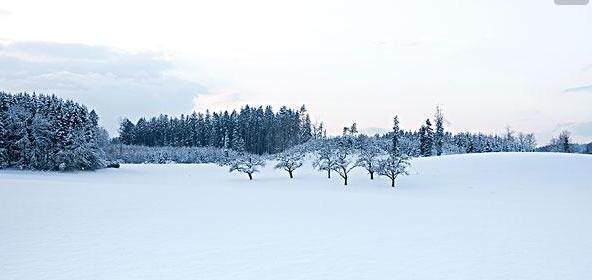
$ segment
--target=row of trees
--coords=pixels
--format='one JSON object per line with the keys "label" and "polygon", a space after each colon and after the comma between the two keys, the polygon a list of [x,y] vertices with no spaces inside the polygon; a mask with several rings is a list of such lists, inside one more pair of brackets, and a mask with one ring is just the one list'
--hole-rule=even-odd
{"label": "row of trees", "polygon": [[[439,156],[443,154],[476,153],[491,152],[530,152],[536,150],[536,140],[533,133],[518,133],[508,128],[503,136],[491,134],[475,133],[466,132],[453,134],[444,130],[445,119],[441,108],[437,107],[433,119],[426,119],[425,123],[416,131],[402,131],[400,136],[401,140],[401,148],[407,155],[415,157],[427,157],[435,155]],[[390,133],[383,136],[383,138],[388,139],[392,137]]]}
{"label": "row of trees", "polygon": [[251,107],[247,105],[239,110],[212,113],[208,110],[204,113],[194,113],[177,117],[162,115],[148,119],[140,118],[135,124],[128,119],[124,119],[120,126],[120,136],[118,140],[125,144],[152,146],[199,147],[214,147],[237,150],[244,148],[247,152],[258,154],[274,154],[296,145],[304,143],[314,137],[320,137],[326,134],[322,124],[314,127],[304,105],[297,110],[283,106],[275,113],[271,106]]}
{"label": "row of trees", "polygon": [[536,151],[543,152],[549,152],[572,153],[577,153],[592,154],[592,142],[585,144],[580,144],[572,142],[571,133],[565,130],[560,132],[558,136],[551,139],[550,143],[548,145],[537,148]]}
{"label": "row of trees", "polygon": [[[246,106],[238,111],[213,113],[209,111],[176,117],[164,115],[147,120],[141,117],[135,124],[126,118],[120,125],[120,137],[116,140],[126,144],[162,147],[166,146],[179,147],[214,147],[232,150],[239,150],[243,149],[247,152],[257,154],[277,154],[289,148],[306,142],[311,139],[327,139],[323,124],[313,126],[304,105],[298,111],[282,106],[278,112],[274,112],[271,107],[254,107]],[[425,123],[416,131],[400,131],[401,149],[405,154],[415,157],[448,154],[494,152],[527,152],[536,150],[536,142],[534,134],[517,133],[508,128],[505,135],[489,135],[481,133],[460,133],[454,134],[445,131],[445,119],[442,110],[437,106],[433,119],[426,119]],[[358,137],[366,137],[358,133],[357,125],[355,123],[343,129],[343,136]],[[381,137],[387,139],[392,137],[390,132]]]}
{"label": "row of trees", "polygon": [[[395,188],[395,181],[399,176],[408,174],[407,169],[410,165],[410,157],[401,150],[399,122],[395,116],[389,144],[377,137],[353,137],[351,128],[345,131],[345,136],[328,139],[318,139],[282,152],[274,158],[278,161],[274,168],[285,170],[290,178],[294,178],[294,171],[302,166],[305,155],[312,151],[315,155],[314,168],[327,173],[327,177],[331,178],[332,171],[337,174],[343,179],[345,187],[347,186],[351,171],[357,168],[363,168],[368,172],[370,179],[374,179],[375,174],[389,178],[391,182],[391,186]],[[260,156],[239,151],[236,157],[224,164],[230,166],[229,172],[235,171],[245,173],[252,181],[254,173],[259,172],[259,168],[265,165],[265,161]]]}
{"label": "row of trees", "polygon": [[109,144],[108,133],[98,125],[98,117],[94,110],[89,111],[86,107],[70,100],[64,100],[55,96],[21,93],[16,95],[0,92],[0,168],[36,169],[41,170],[91,170],[105,167],[105,155],[102,147]]}
{"label": "row of trees", "polygon": [[[296,110],[283,106],[275,113],[271,106],[255,107],[245,106],[238,111],[213,113],[209,111],[176,117],[161,116],[148,119],[141,118],[134,123],[126,119],[121,123],[120,136],[112,141],[121,145],[109,145],[108,133],[98,125],[98,117],[96,113],[77,103],[52,96],[22,93],[13,95],[0,91],[0,167],[49,170],[90,170],[104,167],[106,159],[127,162],[173,162],[194,163],[215,162],[229,163],[234,154],[277,155],[279,161],[291,177],[302,157],[294,151],[299,150],[303,153],[313,152],[318,155],[316,167],[326,171],[330,177],[332,171],[347,181],[347,175],[353,167],[364,167],[372,178],[384,172],[386,164],[384,160],[394,153],[400,158],[406,156],[413,157],[463,153],[527,151],[535,151],[536,142],[533,134],[517,133],[508,129],[504,135],[488,135],[480,133],[463,133],[453,134],[444,130],[445,119],[441,109],[437,108],[433,118],[429,119],[416,131],[403,131],[397,128],[387,134],[370,137],[359,133],[356,123],[343,129],[343,136],[328,138],[323,124],[313,125],[304,106]],[[571,143],[569,132],[562,132],[550,145],[537,149],[541,151],[570,152],[592,152],[592,145],[579,145]]]}

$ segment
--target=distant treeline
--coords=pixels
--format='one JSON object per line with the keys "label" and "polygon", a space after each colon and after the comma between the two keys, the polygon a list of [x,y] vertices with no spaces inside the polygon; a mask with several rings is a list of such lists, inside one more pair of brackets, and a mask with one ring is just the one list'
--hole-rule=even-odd
{"label": "distant treeline", "polygon": [[[256,154],[275,154],[297,145],[304,143],[311,139],[326,139],[326,132],[322,124],[312,125],[309,115],[304,106],[297,110],[283,106],[275,113],[271,106],[261,107],[253,107],[246,105],[238,111],[232,111],[196,113],[174,117],[162,115],[148,119],[142,117],[135,123],[125,118],[120,125],[120,137],[113,140],[117,143],[154,147],[212,147],[233,150],[242,150]],[[518,133],[508,129],[504,136],[479,133],[463,133],[453,134],[444,130],[444,116],[438,107],[433,119],[428,119],[417,131],[401,131],[402,148],[410,156],[426,156],[447,154],[494,152],[529,152],[535,150],[537,144],[533,133]],[[359,135],[356,123],[343,129],[343,135],[354,136]],[[388,133],[379,137],[386,139],[392,137]]]}
{"label": "distant treeline", "polygon": [[[248,154],[276,154],[297,148],[300,152],[315,153],[335,143],[347,141],[352,143],[351,157],[369,149],[375,151],[389,151],[394,132],[369,136],[359,133],[356,123],[343,128],[343,135],[328,138],[323,124],[313,125],[305,107],[294,109],[284,106],[275,112],[271,106],[260,107],[245,106],[237,111],[194,113],[177,117],[162,115],[148,119],[142,118],[134,123],[125,118],[120,125],[120,136],[110,140],[107,132],[99,126],[97,114],[83,105],[53,96],[22,93],[13,95],[0,91],[0,168],[11,168],[49,170],[91,170],[104,167],[108,160],[133,163],[148,162],[216,163],[227,162],[237,155]],[[547,146],[536,148],[536,141],[533,133],[519,133],[508,129],[502,136],[479,133],[452,133],[446,131],[444,117],[441,110],[437,108],[434,118],[429,118],[416,130],[405,131],[397,129],[397,148],[402,154],[413,157],[424,157],[447,154],[495,152],[526,152],[539,151],[592,153],[592,143],[585,145],[572,143],[569,132],[564,131]]]}
{"label": "distant treeline", "polygon": [[105,155],[102,148],[109,143],[107,132],[98,126],[98,117],[94,110],[89,111],[86,107],[70,100],[66,100],[53,96],[22,93],[13,95],[0,91],[0,168],[11,168],[49,170],[90,170],[105,167]]}
{"label": "distant treeline", "polygon": [[120,125],[120,137],[115,141],[120,141],[124,144],[157,147],[167,146],[182,147],[212,147],[232,149],[244,149],[248,152],[258,154],[273,154],[299,144],[304,143],[316,135],[321,135],[325,133],[322,124],[314,128],[304,105],[298,110],[283,106],[275,113],[271,106],[251,107],[247,105],[237,111],[232,111],[196,113],[174,117],[163,115],[146,119],[141,117],[135,124],[128,119],[124,119]]}

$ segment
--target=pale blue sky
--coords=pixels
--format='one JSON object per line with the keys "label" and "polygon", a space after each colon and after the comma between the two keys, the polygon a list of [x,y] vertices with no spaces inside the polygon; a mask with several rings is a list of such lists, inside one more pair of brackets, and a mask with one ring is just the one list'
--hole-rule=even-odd
{"label": "pale blue sky", "polygon": [[555,6],[553,0],[377,1],[238,1],[223,0],[219,1],[47,1],[9,0],[0,3],[0,89],[12,91],[33,90],[75,98],[97,109],[103,117],[104,125],[114,132],[119,118],[165,113],[178,114],[205,108],[234,108],[246,103],[252,104],[293,105],[306,104],[314,117],[325,121],[333,132],[356,120],[361,128],[389,127],[392,115],[399,114],[404,128],[416,129],[426,117],[431,116],[436,105],[443,106],[452,131],[502,132],[508,125],[518,130],[535,132],[542,144],[562,128],[569,128],[580,141],[592,139],[592,6]]}

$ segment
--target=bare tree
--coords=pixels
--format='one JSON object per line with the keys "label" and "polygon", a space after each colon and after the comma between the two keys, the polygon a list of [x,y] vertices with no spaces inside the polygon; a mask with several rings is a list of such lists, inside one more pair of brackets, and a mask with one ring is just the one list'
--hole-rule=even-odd
{"label": "bare tree", "polygon": [[367,139],[362,145],[360,154],[356,163],[356,165],[365,169],[368,173],[370,175],[370,179],[373,180],[374,179],[374,175],[379,169],[378,159],[382,155],[384,151],[379,147],[378,143],[372,139]]}
{"label": "bare tree", "polygon": [[264,160],[260,157],[256,155],[249,154],[245,154],[236,158],[236,159],[230,162],[230,167],[229,172],[237,171],[243,173],[248,174],[249,180],[253,180],[253,173],[259,172],[259,168],[265,166]]}
{"label": "bare tree", "polygon": [[390,153],[388,158],[380,161],[379,175],[388,177],[391,181],[391,187],[395,188],[395,181],[399,175],[409,175],[407,169],[410,165],[409,157],[405,155],[397,155],[393,153]]}
{"label": "bare tree", "polygon": [[303,165],[303,160],[304,154],[301,152],[294,149],[290,149],[279,154],[277,158],[278,162],[274,168],[277,169],[282,169],[288,172],[290,178],[293,178],[293,172],[297,169]]}
{"label": "bare tree", "polygon": [[336,172],[342,177],[344,181],[344,185],[347,186],[348,184],[348,175],[350,171],[357,167],[357,166],[352,158],[352,149],[350,143],[344,143],[350,139],[343,139],[339,144],[336,154],[335,163],[332,169]]}
{"label": "bare tree", "polygon": [[317,152],[317,157],[313,163],[314,167],[321,171],[327,171],[328,178],[331,178],[331,172],[335,165],[336,158],[335,149],[332,143],[328,141],[323,141],[320,147]]}

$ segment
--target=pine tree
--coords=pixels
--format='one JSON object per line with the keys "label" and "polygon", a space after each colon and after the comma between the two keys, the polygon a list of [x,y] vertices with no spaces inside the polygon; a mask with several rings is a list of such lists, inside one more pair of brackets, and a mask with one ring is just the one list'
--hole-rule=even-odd
{"label": "pine tree", "polygon": [[135,140],[134,129],[135,131],[135,126],[128,118],[124,119],[120,126],[119,132],[122,143],[127,144],[136,144]]}
{"label": "pine tree", "polygon": [[564,130],[564,131],[561,132],[558,139],[559,139],[559,144],[558,142],[559,150],[562,152],[567,153],[571,153],[571,136],[570,132]]}
{"label": "pine tree", "polygon": [[506,134],[503,140],[504,144],[503,145],[503,151],[505,152],[509,152],[516,151],[515,139],[514,135],[514,131],[508,126],[506,128]]}
{"label": "pine tree", "polygon": [[245,144],[245,142],[242,136],[240,135],[238,126],[235,126],[233,132],[231,141],[231,145],[232,149],[240,154],[244,153],[246,149]]}
{"label": "pine tree", "polygon": [[312,137],[312,127],[310,117],[307,113],[302,123],[301,134],[302,134],[301,143],[305,143],[311,139]]}
{"label": "pine tree", "polygon": [[[85,106],[69,101],[65,101],[54,96],[50,96],[23,93],[14,95],[9,95],[5,93],[0,93],[0,119],[1,123],[0,132],[0,167],[16,167],[25,169],[56,170],[63,162],[64,170],[73,169],[88,169],[104,160],[105,155],[99,146],[93,153],[96,157],[84,158],[86,150],[80,149],[68,156],[69,162],[79,161],[83,164],[69,166],[62,161],[65,152],[69,142],[79,143],[81,147],[85,147],[97,141],[99,134],[87,133],[81,128],[87,127],[92,128],[93,131],[99,129],[98,123],[91,121],[98,116],[93,112],[89,113]],[[72,132],[81,130],[79,134],[73,135]]]}
{"label": "pine tree", "polygon": [[443,151],[444,136],[444,117],[441,108],[438,106],[436,109],[435,117],[435,121],[436,129],[434,136],[434,147],[436,151],[436,155],[438,156],[442,155]]}
{"label": "pine tree", "polygon": [[162,115],[148,119],[140,118],[135,124],[125,119],[120,125],[122,143],[128,144],[152,146],[198,146],[225,147],[225,140],[228,136],[229,146],[232,146],[232,134],[236,127],[244,142],[245,151],[258,154],[271,153],[277,153],[296,145],[305,143],[313,137],[312,127],[310,117],[303,105],[299,110],[294,110],[284,106],[275,114],[270,106],[257,108],[246,105],[240,109],[240,112],[234,111],[212,112],[206,109],[205,114],[194,112],[190,115],[182,115],[178,118]]}
{"label": "pine tree", "polygon": [[420,150],[421,156],[426,157],[428,157],[432,155],[433,145],[434,134],[432,129],[430,120],[428,119],[427,119],[425,124],[420,130]]}
{"label": "pine tree", "polygon": [[398,116],[395,116],[393,120],[393,129],[392,134],[391,153],[396,155],[400,154],[400,150],[399,146],[400,146],[399,142],[400,132]]}

